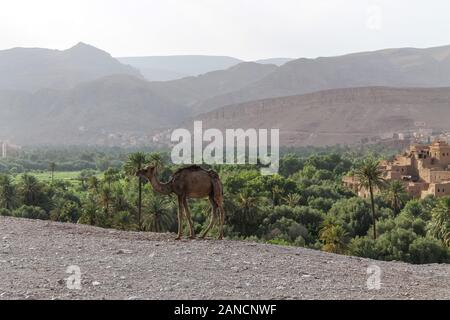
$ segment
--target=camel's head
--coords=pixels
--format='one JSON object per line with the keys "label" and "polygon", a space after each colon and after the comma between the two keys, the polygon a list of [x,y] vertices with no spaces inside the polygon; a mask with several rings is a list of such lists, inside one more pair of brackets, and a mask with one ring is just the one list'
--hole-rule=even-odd
{"label": "camel's head", "polygon": [[143,169],[137,171],[136,174],[137,177],[150,177],[154,174],[155,170],[155,166],[148,166]]}

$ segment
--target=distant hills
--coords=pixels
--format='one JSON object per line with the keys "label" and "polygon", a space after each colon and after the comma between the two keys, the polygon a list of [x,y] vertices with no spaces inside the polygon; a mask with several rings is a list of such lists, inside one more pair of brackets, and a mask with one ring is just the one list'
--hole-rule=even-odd
{"label": "distant hills", "polygon": [[307,59],[303,58],[291,61],[285,64],[266,77],[239,90],[212,98],[204,102],[198,109],[209,110],[232,103],[236,103],[274,97],[278,97],[301,94],[336,88],[344,88],[368,86],[415,87],[443,87],[450,86],[450,46],[423,49],[406,48],[400,49],[390,49],[371,52],[358,53],[334,57],[328,57],[313,59]]}
{"label": "distant hills", "polygon": [[[150,82],[151,87],[162,96],[164,96],[175,103],[183,105],[190,109],[194,114],[202,112],[206,109],[201,108],[204,102],[215,97],[220,96],[240,90],[264,78],[274,72],[278,67],[271,64],[260,64],[253,62],[243,62],[224,70],[214,71],[194,77],[190,77],[166,82]],[[228,103],[234,102],[231,99]]]}
{"label": "distant hills", "polygon": [[[188,56],[133,58],[114,58],[106,52],[86,44],[81,43],[64,51],[34,48],[18,48],[0,51],[0,140],[7,139],[19,144],[110,144],[149,143],[153,134],[200,119],[220,128],[245,126],[260,127],[276,126],[282,129],[283,142],[290,145],[349,143],[383,132],[392,132],[409,128],[414,121],[423,121],[436,128],[450,129],[446,121],[450,114],[450,100],[447,94],[450,86],[450,46],[423,49],[405,48],[384,50],[313,59],[274,58],[256,62],[246,62],[230,57]],[[147,81],[150,77],[160,78],[159,69],[166,77],[168,68],[173,77],[184,78],[167,81]]]}
{"label": "distant hills", "polygon": [[289,62],[295,59],[289,58],[271,58],[267,59],[263,59],[254,61],[257,63],[264,64],[273,64],[279,66],[281,66],[288,62]]}
{"label": "distant hills", "polygon": [[139,70],[148,81],[165,81],[174,80],[190,76],[195,76],[213,71],[227,69],[244,61],[232,57],[222,56],[183,55],[178,56],[160,56],[138,57],[129,57],[117,58],[122,63],[127,64]]}
{"label": "distant hills", "polygon": [[[137,139],[146,134],[154,133],[158,130],[174,124],[185,118],[188,114],[186,108],[177,105],[153,92],[148,82],[133,76],[125,75],[112,75],[88,82],[83,83],[68,90],[40,90],[34,93],[27,93],[15,91],[0,91],[0,137],[4,137],[21,144],[120,144],[124,141]],[[150,143],[148,137],[139,143]]]}
{"label": "distant hills", "polygon": [[[364,138],[386,135],[401,131],[416,130],[415,122],[424,122],[430,127],[436,129],[450,129],[450,88],[412,88],[360,87],[358,88],[334,89],[301,95],[276,98],[248,102],[232,106],[223,107],[202,115],[196,116],[196,120],[202,120],[204,128],[216,128],[220,129],[233,128],[280,128],[280,140],[283,145],[297,146],[347,144],[358,143]],[[188,121],[184,124],[192,127],[192,122]]]}
{"label": "distant hills", "polygon": [[89,81],[113,74],[124,74],[142,77],[138,70],[122,64],[105,52],[89,45],[80,43],[69,49],[63,51],[37,48],[17,48],[0,51],[0,89],[9,90],[35,91],[41,89],[67,89],[83,82]]}
{"label": "distant hills", "polygon": [[[224,56],[187,55],[180,55],[178,56],[160,56],[138,57],[132,57],[116,58],[121,62],[129,65],[139,70],[148,81],[170,81],[192,76],[196,76],[214,71],[223,70],[230,68],[246,61],[235,58]],[[293,60],[289,58],[272,58],[254,61],[260,64],[273,64],[279,66]]]}

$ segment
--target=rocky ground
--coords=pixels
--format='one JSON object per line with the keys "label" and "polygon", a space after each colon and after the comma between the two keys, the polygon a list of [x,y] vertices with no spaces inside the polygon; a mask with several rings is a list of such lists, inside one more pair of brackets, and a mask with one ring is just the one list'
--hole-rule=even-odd
{"label": "rocky ground", "polygon": [[[136,233],[102,229],[89,226],[0,217],[0,299],[450,299],[450,265],[414,265],[398,262],[387,262],[330,254],[309,249],[233,241],[201,240],[189,240],[175,241],[173,234]],[[369,290],[367,284],[369,276],[366,270],[377,270],[377,265],[381,272],[380,290]],[[76,289],[76,279],[77,267],[81,273],[80,288]]]}

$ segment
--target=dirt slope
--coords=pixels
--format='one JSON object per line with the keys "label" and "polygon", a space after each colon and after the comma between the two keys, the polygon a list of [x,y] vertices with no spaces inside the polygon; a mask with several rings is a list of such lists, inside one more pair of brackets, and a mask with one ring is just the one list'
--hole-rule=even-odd
{"label": "dirt slope", "polygon": [[399,88],[377,87],[362,87],[358,88],[335,89],[300,95],[254,101],[220,108],[197,117],[196,120],[202,120],[204,128],[216,128],[220,129],[233,128],[280,128],[280,144],[297,146],[318,145],[350,144],[357,143],[363,138],[382,137],[392,137],[393,133],[419,130],[415,122],[425,122],[427,128],[450,130],[448,119],[450,115],[450,88]]}
{"label": "dirt slope", "polygon": [[[412,265],[396,262],[385,262],[330,254],[306,249],[232,241],[200,240],[175,242],[171,234],[135,233],[101,229],[88,226],[0,217],[0,299],[273,299],[450,299],[450,265]],[[367,290],[367,266],[377,264],[382,269],[380,290]],[[67,269],[72,264],[81,268],[81,290],[71,290],[66,287]]]}

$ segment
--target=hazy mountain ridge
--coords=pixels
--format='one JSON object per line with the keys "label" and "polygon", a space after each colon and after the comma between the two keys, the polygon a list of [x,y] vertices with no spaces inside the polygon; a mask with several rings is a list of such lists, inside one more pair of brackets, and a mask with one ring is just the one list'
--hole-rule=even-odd
{"label": "hazy mountain ridge", "polygon": [[142,77],[139,71],[129,66],[123,65],[106,52],[91,46],[83,43],[80,43],[69,49],[63,51],[37,48],[17,48],[0,51],[0,89],[31,91],[48,88],[55,89],[67,89],[75,86],[83,82],[89,81],[113,74],[128,74],[138,77]]}
{"label": "hazy mountain ridge", "polygon": [[[223,56],[188,55],[181,55],[177,56],[158,56],[136,57],[128,57],[116,58],[123,63],[132,66],[140,71],[148,81],[166,81],[177,80],[188,77],[193,77],[212,72],[229,69],[247,61],[239,59],[233,57]],[[253,61],[248,61],[260,64],[271,64],[280,66],[294,59],[290,58],[270,58]]]}
{"label": "hazy mountain ridge", "polygon": [[151,85],[153,89],[167,98],[177,103],[193,109],[194,112],[197,112],[196,108],[209,98],[228,93],[238,90],[261,79],[275,71],[277,67],[271,64],[260,64],[253,62],[244,62],[224,70],[214,71],[194,77],[189,77],[177,80],[166,82],[152,82]]}
{"label": "hazy mountain ridge", "polygon": [[334,57],[328,57],[313,59],[302,58],[288,62],[266,77],[237,91],[212,98],[204,102],[199,108],[205,110],[236,103],[274,97],[278,97],[301,94],[337,88],[343,88],[373,86],[408,87],[443,87],[450,86],[450,46],[422,49],[407,48],[401,49],[389,49],[370,52],[357,53]]}
{"label": "hazy mountain ridge", "polygon": [[[137,70],[122,64],[102,50],[81,43],[65,51],[43,49],[15,49],[0,51],[0,129],[0,139],[9,139],[19,144],[50,143],[63,143],[84,144],[104,143],[104,136],[121,136],[125,142],[130,140],[128,136],[146,136],[166,128],[203,118],[220,128],[231,127],[277,127],[285,129],[282,139],[287,144],[319,144],[352,143],[364,136],[376,134],[381,130],[392,131],[410,128],[413,121],[425,121],[431,126],[444,126],[450,99],[444,93],[447,89],[421,89],[417,87],[450,87],[450,46],[424,49],[390,49],[314,59],[296,59],[281,66],[245,61],[226,69],[170,81],[146,81]],[[394,89],[394,87],[416,87],[409,89]],[[289,107],[285,109],[278,108],[286,103]],[[374,86],[393,87],[368,89]],[[367,121],[374,116],[374,122]]]}
{"label": "hazy mountain ridge", "polygon": [[273,64],[279,66],[281,66],[291,61],[296,60],[292,58],[269,58],[267,59],[262,59],[254,61],[255,62],[261,64]]}
{"label": "hazy mountain ridge", "polygon": [[22,144],[62,144],[66,143],[75,144],[98,144],[100,137],[110,134],[125,134],[144,135],[166,127],[186,117],[186,109],[171,102],[153,92],[148,82],[132,76],[124,75],[114,75],[81,84],[70,90],[41,90],[34,93],[14,92],[0,93],[0,104],[9,108],[2,108],[2,115],[0,119],[0,135]]}
{"label": "hazy mountain ridge", "polygon": [[[224,56],[183,55],[178,56],[158,56],[136,57],[128,57],[116,58],[121,62],[132,66],[140,70],[146,79],[150,81],[163,81],[176,80],[181,78],[203,74],[214,71],[227,69],[244,61],[236,58]],[[158,73],[155,76],[155,71]]]}

